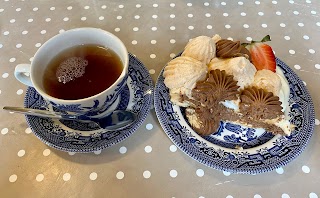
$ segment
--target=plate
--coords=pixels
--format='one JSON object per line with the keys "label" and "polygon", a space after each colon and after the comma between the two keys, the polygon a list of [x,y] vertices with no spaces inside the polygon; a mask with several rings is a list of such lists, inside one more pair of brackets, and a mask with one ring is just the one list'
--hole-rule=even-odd
{"label": "plate", "polygon": [[[129,54],[129,74],[126,86],[124,88],[118,98],[121,102],[113,109],[126,109],[134,112],[138,115],[136,121],[131,125],[121,130],[111,131],[107,131],[89,123],[84,123],[77,121],[58,120],[49,118],[43,118],[27,115],[26,119],[29,126],[35,135],[42,141],[51,147],[64,151],[71,152],[91,152],[101,150],[116,144],[129,137],[142,124],[149,112],[151,105],[153,102],[153,85],[152,80],[148,71],[140,61],[133,55]],[[25,107],[37,109],[55,110],[48,101],[45,100],[38,94],[34,88],[29,87],[26,93],[24,104]]]}
{"label": "plate", "polygon": [[158,77],[155,88],[155,96],[154,103],[156,114],[163,129],[168,136],[176,146],[196,161],[216,169],[233,173],[256,174],[270,171],[280,167],[284,166],[300,155],[305,148],[313,133],[315,116],[313,103],[309,93],[304,84],[296,74],[283,62],[276,57],[277,66],[281,68],[289,83],[290,88],[289,109],[290,122],[296,126],[294,131],[288,136],[273,135],[261,129],[248,128],[235,124],[227,122],[220,122],[220,126],[217,132],[213,135],[202,137],[197,134],[190,126],[184,114],[184,109],[172,104],[170,101],[169,89],[164,85],[163,70]]}

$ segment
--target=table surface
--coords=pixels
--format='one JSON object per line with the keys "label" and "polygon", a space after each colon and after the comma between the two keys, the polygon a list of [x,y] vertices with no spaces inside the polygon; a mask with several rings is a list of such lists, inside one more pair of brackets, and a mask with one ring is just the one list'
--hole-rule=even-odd
{"label": "table surface", "polygon": [[149,71],[154,83],[163,66],[184,48],[189,39],[202,35],[211,36],[218,33],[225,38],[230,37],[244,42],[253,39],[259,40],[267,34],[271,35],[272,41],[270,42],[276,55],[298,74],[305,83],[313,99],[316,115],[315,128],[314,133],[307,147],[301,155],[286,166],[267,173],[252,175],[231,174],[213,169],[199,163],[188,156],[174,146],[161,127],[152,109],[140,128],[128,138],[118,144],[98,152],[86,154],[62,152],[49,147],[38,139],[28,127],[24,116],[0,111],[0,143],[1,147],[0,158],[0,187],[1,197],[124,197],[208,198],[212,197],[235,198],[262,197],[281,198],[304,197],[317,198],[320,194],[320,163],[319,122],[318,118],[320,101],[317,95],[320,82],[320,51],[319,47],[320,39],[320,2],[315,0],[234,1],[230,0],[218,1],[147,0],[135,1],[78,1],[0,0],[0,106],[22,106],[27,87],[16,80],[13,74],[15,66],[22,63],[29,63],[37,50],[46,40],[63,31],[79,27],[97,27],[111,32],[118,36],[127,47],[128,51],[136,55],[144,64]]}

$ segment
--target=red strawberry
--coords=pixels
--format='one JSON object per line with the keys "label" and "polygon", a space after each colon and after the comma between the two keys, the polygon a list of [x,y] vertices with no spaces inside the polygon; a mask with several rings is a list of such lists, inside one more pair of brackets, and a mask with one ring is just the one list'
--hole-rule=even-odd
{"label": "red strawberry", "polygon": [[243,47],[244,45],[249,51],[251,55],[251,61],[258,71],[259,70],[266,69],[276,72],[276,65],[275,56],[272,49],[269,45],[268,45],[263,42],[270,41],[271,41],[269,35],[267,35],[260,41],[253,41],[250,43],[243,43]]}

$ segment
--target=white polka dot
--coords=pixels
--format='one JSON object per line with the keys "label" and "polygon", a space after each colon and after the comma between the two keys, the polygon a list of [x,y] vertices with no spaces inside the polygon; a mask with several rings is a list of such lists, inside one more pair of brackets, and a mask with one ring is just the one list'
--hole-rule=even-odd
{"label": "white polka dot", "polygon": [[147,179],[151,177],[151,172],[147,170],[148,171],[144,171],[143,173],[143,177]]}
{"label": "white polka dot", "polygon": [[115,28],[115,31],[118,32],[120,31],[120,28]]}
{"label": "white polka dot", "polygon": [[176,55],[177,54],[171,53],[170,56],[172,58],[174,58]]}
{"label": "white polka dot", "polygon": [[30,22],[33,22],[33,19],[31,18],[26,21]]}
{"label": "white polka dot", "polygon": [[26,128],[25,133],[30,134],[32,131],[30,128]]}
{"label": "white polka dot", "polygon": [[140,4],[136,4],[136,8],[140,8],[142,6]]}
{"label": "white polka dot", "polygon": [[19,12],[21,11],[21,8],[16,8],[16,11]]}
{"label": "white polka dot", "polygon": [[11,63],[16,61],[16,58],[11,58],[10,57],[9,62],[11,62]]}
{"label": "white polka dot", "polygon": [[171,13],[170,18],[175,18],[175,16],[176,15],[172,14]]}
{"label": "white polka dot", "polygon": [[156,31],[157,29],[157,27],[152,27],[151,29],[152,31]]}
{"label": "white polka dot", "polygon": [[117,171],[116,178],[120,180],[124,178],[124,173],[121,171],[119,171],[118,173]]}
{"label": "white polka dot", "polygon": [[303,167],[302,165],[302,171],[305,173],[310,173],[310,168],[308,166],[304,165]]}
{"label": "white polka dot", "polygon": [[295,15],[299,15],[299,12],[297,11],[293,11],[294,16]]}
{"label": "white polka dot", "polygon": [[276,171],[278,174],[283,174],[284,173],[284,169],[281,167],[279,168],[277,168]]}
{"label": "white polka dot", "polygon": [[24,35],[28,34],[28,32],[29,31],[25,30],[23,31],[22,32],[23,36]]}
{"label": "white polka dot", "polygon": [[68,17],[64,17],[66,18],[62,18],[64,19],[62,20],[66,22],[70,20],[69,19]]}
{"label": "white polka dot", "polygon": [[254,197],[255,198],[262,198],[259,194],[255,194]]}
{"label": "white polka dot", "polygon": [[259,17],[260,16],[263,16],[265,14],[262,12],[258,12]]}
{"label": "white polka dot", "polygon": [[213,28],[212,25],[207,25],[207,29],[211,30]]}
{"label": "white polka dot", "polygon": [[306,40],[309,40],[309,36],[305,35],[302,37]]}
{"label": "white polka dot", "polygon": [[211,17],[211,14],[210,13],[206,13],[205,16],[207,17]]}
{"label": "white polka dot", "polygon": [[188,14],[187,16],[190,18],[194,17],[193,16],[193,14]]}
{"label": "white polka dot", "polygon": [[[150,74],[155,74],[155,70],[154,69],[151,69],[149,71]],[[146,128],[147,128],[148,130],[151,130],[153,128],[153,125],[151,124],[152,126],[151,126],[151,129],[149,129],[150,128],[150,126],[148,126],[148,124],[147,124]],[[148,127],[149,127],[149,128]]]}
{"label": "white polka dot", "polygon": [[246,13],[245,12],[241,12],[240,15],[242,16],[246,16]]}
{"label": "white polka dot", "polygon": [[315,52],[315,50],[313,49],[309,49],[309,53],[314,54]]}
{"label": "white polka dot", "polygon": [[17,180],[17,175],[14,174],[9,177],[9,182],[13,183],[14,182]]}
{"label": "white polka dot", "polygon": [[120,147],[119,151],[121,154],[125,154],[127,152],[127,148],[125,146],[121,146],[123,147]]}
{"label": "white polka dot", "polygon": [[233,198],[233,196],[229,195],[227,196],[225,197],[227,198]]}
{"label": "white polka dot", "polygon": [[170,3],[170,7],[175,7],[175,4],[174,3]]}
{"label": "white polka dot", "polygon": [[38,174],[36,177],[36,181],[40,182],[44,180],[44,175],[42,174]]}
{"label": "white polka dot", "polygon": [[50,149],[45,149],[43,152],[43,156],[49,156],[51,152]]}
{"label": "white polka dot", "polygon": [[230,176],[231,174],[231,173],[227,171],[223,171],[223,174],[226,176]]}
{"label": "white polka dot", "polygon": [[15,23],[16,20],[15,19],[11,19],[10,22],[11,23]]}
{"label": "white polka dot", "polygon": [[71,178],[71,174],[69,173],[65,173],[63,176],[63,180],[65,181],[69,181]]}
{"label": "white polka dot", "polygon": [[17,92],[17,95],[19,95],[23,94],[23,90],[22,89],[18,89],[20,90],[17,90],[16,94]]}
{"label": "white polka dot", "polygon": [[67,9],[68,10],[72,10],[72,6],[68,6]]}
{"label": "white polka dot", "polygon": [[294,53],[295,55],[295,51],[293,50],[289,50],[289,53],[293,55]]}
{"label": "white polka dot", "polygon": [[[315,125],[319,125],[320,123],[319,119],[315,119]],[[320,65],[319,66],[320,68]]]}
{"label": "white polka dot", "polygon": [[244,24],[243,27],[245,28],[249,28],[249,25],[248,24]]}
{"label": "white polka dot", "polygon": [[156,44],[158,42],[155,40],[151,40],[151,44]]}
{"label": "white polka dot", "polygon": [[302,69],[301,68],[301,66],[299,65],[294,65],[294,68],[298,70]]}
{"label": "white polka dot", "polygon": [[135,30],[135,32],[139,30],[139,28],[138,27],[134,27],[133,30],[134,32]]}
{"label": "white polka dot", "polygon": [[305,25],[302,23],[298,23],[298,26],[303,27]]}
{"label": "white polka dot", "polygon": [[204,6],[209,6],[210,5],[207,1],[206,3],[205,1]]}
{"label": "white polka dot", "polygon": [[41,43],[37,43],[36,42],[35,47],[39,48],[41,45]]}
{"label": "white polka dot", "polygon": [[192,5],[192,3],[187,3],[187,6],[191,7]]}
{"label": "white polka dot", "polygon": [[176,152],[177,151],[177,147],[175,145],[171,145],[169,148],[170,151],[172,152]]}
{"label": "white polka dot", "polygon": [[41,33],[42,34],[46,34],[46,30],[41,30],[40,34]]}
{"label": "white polka dot", "polygon": [[35,57],[31,57],[29,60],[31,61],[29,62],[32,62],[34,58]]}
{"label": "white polka dot", "polygon": [[194,26],[188,26],[189,31],[190,30],[193,30],[194,28]]}
{"label": "white polka dot", "polygon": [[318,198],[317,194],[313,192],[312,191],[309,195],[309,198]]}
{"label": "white polka dot", "polygon": [[277,1],[272,1],[273,4],[277,4]]}
{"label": "white polka dot", "polygon": [[69,152],[67,153],[71,156],[75,155],[75,152]]}
{"label": "white polka dot", "polygon": [[319,26],[320,26],[320,22],[317,22],[316,25]]}
{"label": "white polka dot", "polygon": [[158,7],[158,4],[153,4],[153,7]]}
{"label": "white polka dot", "polygon": [[152,147],[150,146],[146,146],[144,150],[145,150],[146,153],[150,153],[152,151]]}
{"label": "white polka dot", "polygon": [[153,20],[154,19],[158,18],[158,16],[156,15],[152,15]]}
{"label": "white polka dot", "polygon": [[2,78],[6,78],[10,75],[7,73],[3,73],[2,76]]}
{"label": "white polka dot", "polygon": [[4,47],[2,46],[4,45],[0,43],[0,48]]}
{"label": "white polka dot", "polygon": [[101,154],[102,151],[100,150],[96,151],[94,151],[94,154],[97,155]]}
{"label": "white polka dot", "polygon": [[170,172],[169,173],[172,178],[173,178],[177,177],[178,173],[176,170],[170,170]]}
{"label": "white polka dot", "polygon": [[132,42],[133,45],[136,45],[137,43],[136,39],[135,41],[134,39]]}
{"label": "white polka dot", "polygon": [[46,22],[50,22],[51,20],[51,18],[46,18],[45,20]]}
{"label": "white polka dot", "polygon": [[311,1],[310,0],[306,0],[306,3],[311,3]]}
{"label": "white polka dot", "polygon": [[55,7],[50,7],[51,12],[52,11],[55,10]]}
{"label": "white polka dot", "polygon": [[280,23],[280,27],[285,27],[287,26],[283,23]]}
{"label": "white polka dot", "polygon": [[281,198],[289,198],[291,197],[287,194],[286,193],[282,194]]}
{"label": "white polka dot", "polygon": [[259,5],[260,3],[260,1],[255,1],[255,4]]}
{"label": "white polka dot", "polygon": [[204,175],[204,171],[201,169],[197,169],[196,174],[198,177],[203,177]]}
{"label": "white polka dot", "polygon": [[19,150],[17,154],[20,158],[21,157],[25,155],[25,150]]}
{"label": "white polka dot", "polygon": [[[152,130],[153,129],[153,125],[150,123],[149,122],[146,126],[147,131],[148,130]],[[154,70],[153,69],[153,71],[154,71]]]}
{"label": "white polka dot", "polygon": [[104,20],[104,16],[100,16],[99,19],[100,20]]}
{"label": "white polka dot", "polygon": [[102,9],[106,9],[108,7],[106,5],[102,5],[101,7]]}
{"label": "white polka dot", "polygon": [[93,181],[97,179],[98,176],[96,172],[92,172],[92,174],[91,172],[89,176],[90,180],[92,180]]}
{"label": "white polka dot", "polygon": [[5,31],[4,33],[3,31],[3,35],[7,36],[8,34],[9,36],[9,31]]}
{"label": "white polka dot", "polygon": [[[122,18],[122,16],[117,16],[116,18],[119,20],[123,19]],[[138,15],[135,16],[136,19],[141,17]]]}
{"label": "white polka dot", "polygon": [[226,5],[226,2],[221,2],[221,5]]}
{"label": "white polka dot", "polygon": [[0,11],[0,13],[4,11],[5,10],[1,8]]}
{"label": "white polka dot", "polygon": [[1,134],[5,135],[6,134],[9,132],[8,128],[4,128],[1,130]]}
{"label": "white polka dot", "polygon": [[89,9],[91,7],[89,6],[84,6],[84,9]]}
{"label": "white polka dot", "polygon": [[267,28],[267,24],[263,24],[261,25],[263,28]]}
{"label": "white polka dot", "polygon": [[224,26],[226,27],[224,28],[230,29],[232,27],[228,24]]}
{"label": "white polka dot", "polygon": [[291,4],[294,4],[294,1],[293,0],[289,0],[290,5]]}
{"label": "white polka dot", "polygon": [[170,39],[170,43],[172,44],[176,43],[176,40],[174,39]]}
{"label": "white polka dot", "polygon": [[243,3],[244,2],[240,1],[239,0],[238,5],[243,5]]}
{"label": "white polka dot", "polygon": [[282,12],[278,11],[277,10],[276,15],[281,15],[281,13]]}
{"label": "white polka dot", "polygon": [[284,36],[285,41],[286,40],[290,40],[290,37],[288,36]]}
{"label": "white polka dot", "polygon": [[317,12],[313,10],[312,9],[311,14],[315,14],[313,15],[317,14]]}

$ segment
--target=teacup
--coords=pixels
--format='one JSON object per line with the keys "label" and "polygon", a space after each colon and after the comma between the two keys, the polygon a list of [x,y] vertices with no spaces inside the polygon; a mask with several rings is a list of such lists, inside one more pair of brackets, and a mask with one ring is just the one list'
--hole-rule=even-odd
{"label": "teacup", "polygon": [[[66,31],[51,38],[40,47],[36,53],[31,64],[20,64],[16,66],[14,74],[15,74],[16,79],[28,86],[34,87],[39,94],[46,100],[50,102],[57,109],[71,113],[83,114],[90,116],[95,116],[103,113],[112,111],[115,106],[120,102],[118,98],[119,95],[126,82],[128,75],[128,53],[126,47],[120,39],[114,35],[101,29],[91,28],[79,28]],[[111,85],[100,92],[88,97],[75,99],[65,99],[54,96],[48,93],[44,86],[44,76],[48,66],[51,61],[62,52],[63,52],[76,46],[80,46],[83,45],[95,45],[106,49],[110,49],[118,55],[123,67],[119,74],[120,75]],[[108,67],[110,66],[106,65],[104,66]]]}

